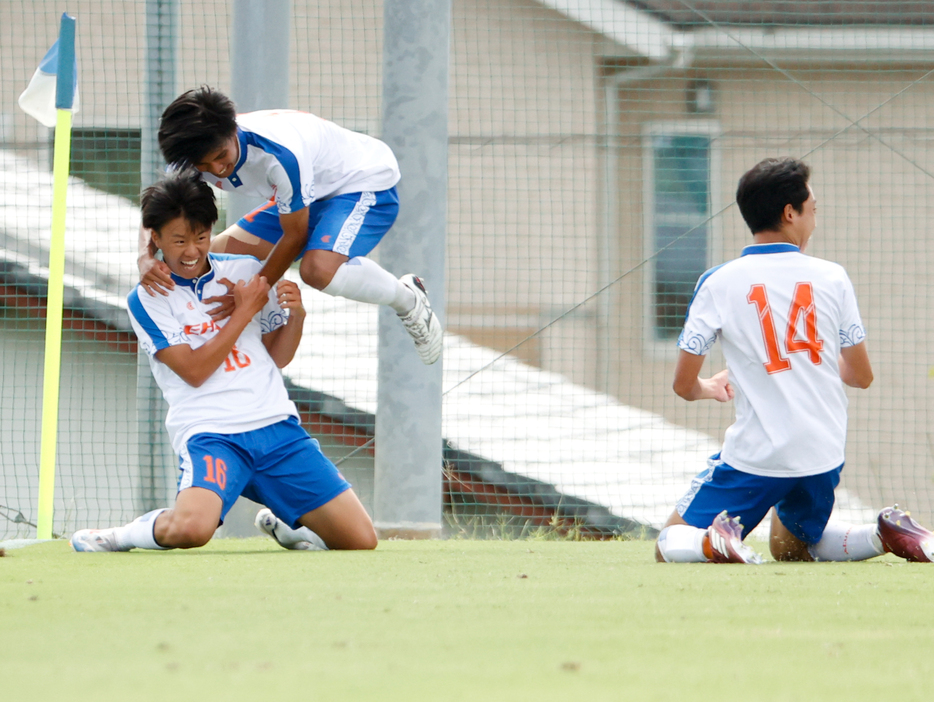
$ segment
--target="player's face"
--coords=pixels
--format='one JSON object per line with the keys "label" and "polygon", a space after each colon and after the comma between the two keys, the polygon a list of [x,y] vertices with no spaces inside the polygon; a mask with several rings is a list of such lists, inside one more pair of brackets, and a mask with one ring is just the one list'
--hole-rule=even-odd
{"label": "player's face", "polygon": [[197,278],[207,273],[210,267],[207,256],[210,246],[210,228],[201,230],[199,225],[194,228],[185,218],[179,216],[162,227],[160,231],[153,234],[154,243],[163,253],[164,261],[171,271],[182,278],[191,279]]}
{"label": "player's face", "polygon": [[233,172],[239,158],[239,141],[237,135],[234,134],[224,142],[222,146],[206,154],[202,161],[196,164],[197,169],[202,172],[207,172],[217,177],[229,177]]}
{"label": "player's face", "polygon": [[809,184],[808,189],[810,194],[808,198],[802,205],[802,210],[798,224],[799,231],[802,236],[802,242],[800,248],[804,250],[816,226],[817,204],[816,197]]}

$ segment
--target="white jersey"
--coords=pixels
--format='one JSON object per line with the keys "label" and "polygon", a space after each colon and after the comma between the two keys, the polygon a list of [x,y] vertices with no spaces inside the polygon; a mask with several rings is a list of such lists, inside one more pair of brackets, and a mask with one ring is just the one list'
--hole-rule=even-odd
{"label": "white jersey", "polygon": [[754,475],[788,477],[819,474],[840,466],[844,461],[847,420],[847,400],[839,374],[838,356],[841,348],[863,342],[865,334],[851,281],[841,265],[805,255],[792,244],[765,244],[745,247],[742,257],[707,271],[698,281],[678,343],[681,350],[704,356],[719,335],[735,395],[736,422],[727,429],[721,456],[725,464]]}
{"label": "white jersey", "polygon": [[221,178],[205,172],[201,175],[205,181],[225,191],[275,199],[280,214],[288,214],[308,206],[313,202],[346,193],[388,190],[400,180],[399,166],[391,149],[382,141],[347,129],[309,113],[287,110],[266,110],[237,115],[240,156],[230,177]]}
{"label": "white jersey", "polygon": [[153,374],[169,406],[166,424],[174,450],[180,453],[190,437],[197,433],[232,434],[261,428],[298,414],[294,404],[289,398],[280,371],[262,343],[262,335],[283,326],[288,318],[278,304],[274,286],[270,291],[269,301],[245,328],[224,363],[198,388],[191,386],[154,356],[159,350],[183,343],[195,350],[217,335],[224,322],[214,323],[207,311],[216,305],[204,305],[203,299],[225,294],[228,288],[216,281],[224,277],[234,282],[248,280],[261,269],[261,263],[253,257],[211,253],[208,258],[212,269],[199,278],[190,280],[173,275],[176,286],[166,295],[149,296],[138,284],[128,296],[130,320],[143,350],[147,353]]}

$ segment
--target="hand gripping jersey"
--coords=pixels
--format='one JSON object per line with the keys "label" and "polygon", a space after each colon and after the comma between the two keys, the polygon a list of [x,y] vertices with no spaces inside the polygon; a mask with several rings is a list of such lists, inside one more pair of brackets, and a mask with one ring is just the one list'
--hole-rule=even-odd
{"label": "hand gripping jersey", "polygon": [[851,281],[840,265],[802,254],[796,246],[787,244],[768,244],[745,247],[742,257],[712,269],[699,278],[678,343],[681,350],[704,356],[719,335],[735,395],[736,422],[727,429],[721,456],[726,464],[750,474],[778,477],[816,475],[843,464],[847,422],[847,400],[839,374],[838,357],[841,348],[863,342],[865,334]]}
{"label": "hand gripping jersey", "polygon": [[301,209],[316,201],[325,200],[339,194],[358,192],[378,192],[392,187],[401,179],[398,163],[390,148],[378,139],[346,129],[312,114],[289,110],[266,110],[239,115],[237,133],[240,150],[239,159],[232,174],[225,179],[203,172],[202,179],[222,190],[266,198],[274,197],[280,214],[287,214]]}
{"label": "hand gripping jersey", "polygon": [[207,311],[216,305],[204,305],[203,299],[226,293],[227,288],[216,280],[227,278],[232,281],[248,280],[261,269],[261,263],[252,257],[210,253],[209,258],[211,269],[199,278],[191,280],[172,275],[177,286],[166,295],[151,296],[138,285],[128,296],[130,320],[142,347],[148,355],[152,372],[169,406],[166,424],[174,450],[179,453],[192,435],[203,432],[230,434],[258,429],[298,414],[288,395],[279,370],[263,345],[261,337],[285,324],[287,317],[278,304],[274,286],[270,291],[269,301],[246,327],[223,363],[205,383],[196,388],[188,384],[155,357],[156,352],[173,345],[187,344],[196,350],[218,333],[224,322],[214,323]]}

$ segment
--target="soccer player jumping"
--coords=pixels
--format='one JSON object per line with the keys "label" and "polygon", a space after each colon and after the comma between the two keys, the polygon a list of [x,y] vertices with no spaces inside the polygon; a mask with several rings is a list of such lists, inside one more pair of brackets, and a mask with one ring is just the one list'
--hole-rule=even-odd
{"label": "soccer player jumping", "polygon": [[[795,159],[766,159],[740,178],[736,198],[741,214],[753,233],[753,244],[744,248],[741,257],[706,271],[698,281],[678,343],[680,348],[673,388],[685,400],[735,401],[736,421],[727,429],[721,452],[711,457],[665,524],[656,543],[656,561],[759,563],[762,557],[741,541],[772,509],[770,551],[777,561],[843,561],[868,559],[889,552],[912,561],[934,562],[934,535],[896,506],[881,510],[875,524],[853,525],[829,521],[843,464],[847,422],[847,399],[842,385],[865,389],[874,380],[852,282],[840,265],[803,254],[816,224],[817,200],[809,184],[809,166]],[[719,336],[728,368],[708,378],[699,378],[705,355]]]}
{"label": "soccer player jumping", "polygon": [[[196,166],[205,181],[225,191],[272,199],[241,219],[213,241],[212,252],[250,254],[265,262],[261,274],[274,285],[294,261],[300,259],[300,276],[309,285],[325,293],[367,303],[388,305],[398,314],[424,364],[433,364],[441,356],[443,331],[431,305],[421,279],[409,273],[398,279],[367,257],[394,223],[400,206],[395,186],[401,177],[397,161],[390,148],[380,140],[346,129],[312,114],[291,110],[267,110],[237,115],[235,105],[227,96],[207,86],[183,93],[166,108],[161,119],[157,140],[165,160],[173,168]],[[169,270],[154,258],[155,252],[148,231],[141,227],[139,264],[142,286],[151,294],[163,294],[174,286]],[[211,310],[215,319],[224,318],[232,308],[227,304]]]}
{"label": "soccer player jumping", "polygon": [[[257,516],[256,525],[285,548],[307,550],[376,548],[377,538],[371,520],[346,480],[300,425],[295,405],[290,401],[279,369],[290,362],[300,341],[305,314],[298,285],[283,279],[274,289],[258,274],[262,264],[252,257],[209,253],[211,228],[218,217],[213,192],[194,169],[180,170],[142,192],[142,224],[152,232],[153,242],[161,251],[175,286],[165,295],[151,296],[140,292],[140,284],[128,296],[130,320],[169,406],[166,425],[179,460],[179,491],[173,508],[155,510],[122,527],[75,531],[70,542],[76,551],[126,551],[132,549],[194,548],[207,543],[240,494],[267,506]],[[221,277],[234,282],[235,310],[221,325],[212,320],[206,299],[224,292]]]}

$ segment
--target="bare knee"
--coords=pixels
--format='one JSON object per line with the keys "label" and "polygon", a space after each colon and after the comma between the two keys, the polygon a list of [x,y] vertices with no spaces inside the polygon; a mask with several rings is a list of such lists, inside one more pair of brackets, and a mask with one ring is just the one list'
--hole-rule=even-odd
{"label": "bare knee", "polygon": [[347,256],[332,251],[312,249],[306,252],[301,259],[300,272],[303,282],[321,291],[329,285],[340,267],[348,260]]}
{"label": "bare knee", "polygon": [[777,544],[774,540],[770,544],[770,552],[774,560],[786,562],[806,562],[814,560],[808,551],[806,546],[802,548],[789,548],[787,544]]}
{"label": "bare knee", "polygon": [[777,561],[793,562],[798,561],[812,561],[813,559],[810,554],[808,544],[796,537],[782,522],[775,507],[771,511],[772,521],[770,535],[770,551],[773,558]]}
{"label": "bare knee", "polygon": [[378,544],[378,539],[374,527],[369,523],[347,531],[336,541],[340,542],[331,547],[330,543],[328,547],[343,550],[372,550],[376,548]]}
{"label": "bare knee", "polygon": [[310,286],[318,290],[322,290],[328,286],[333,278],[335,273],[330,267],[322,265],[313,257],[306,256],[302,260],[300,267],[300,274],[303,281]]}
{"label": "bare knee", "polygon": [[163,532],[157,535],[157,540],[161,546],[184,549],[201,547],[208,543],[213,536],[216,526],[196,517],[173,514],[163,530],[155,530]]}

